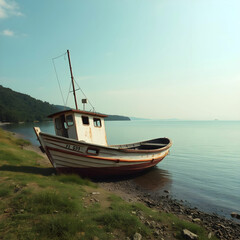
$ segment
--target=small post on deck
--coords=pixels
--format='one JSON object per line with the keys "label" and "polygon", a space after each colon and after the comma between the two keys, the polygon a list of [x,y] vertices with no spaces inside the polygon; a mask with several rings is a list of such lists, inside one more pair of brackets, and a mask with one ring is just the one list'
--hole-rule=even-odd
{"label": "small post on deck", "polygon": [[78,108],[77,103],[75,90],[74,81],[72,70],[70,58],[70,54],[68,49],[67,51],[69,63],[69,65],[71,77],[73,89],[73,93],[74,97],[76,110],[78,110]]}

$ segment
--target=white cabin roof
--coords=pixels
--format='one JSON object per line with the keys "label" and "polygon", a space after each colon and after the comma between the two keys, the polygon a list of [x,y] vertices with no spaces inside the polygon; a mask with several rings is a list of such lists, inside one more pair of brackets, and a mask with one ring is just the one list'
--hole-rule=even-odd
{"label": "white cabin roof", "polygon": [[48,116],[50,118],[54,118],[58,116],[58,115],[67,114],[74,113],[78,113],[82,115],[87,115],[99,117],[104,118],[109,116],[107,115],[98,113],[85,111],[73,109],[68,109],[70,110],[60,111],[62,112],[57,112]]}

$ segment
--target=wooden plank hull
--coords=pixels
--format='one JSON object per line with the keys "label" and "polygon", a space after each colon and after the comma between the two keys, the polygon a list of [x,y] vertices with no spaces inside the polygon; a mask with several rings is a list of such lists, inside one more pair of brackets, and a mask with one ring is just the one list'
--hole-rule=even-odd
{"label": "wooden plank hull", "polygon": [[135,174],[143,171],[154,166],[162,160],[162,159],[158,161],[153,163],[142,164],[138,164],[131,166],[110,167],[101,167],[97,168],[93,167],[87,168],[76,168],[68,167],[70,168],[64,167],[56,168],[56,169],[58,173],[69,174],[78,174],[85,177],[93,178],[97,178],[115,176],[121,176]]}
{"label": "wooden plank hull", "polygon": [[54,168],[60,173],[76,173],[90,178],[131,174],[134,173],[139,172],[154,166],[160,162],[168,153],[171,145],[171,140],[165,147],[150,149],[141,149],[133,148],[137,143],[134,144],[124,145],[106,146],[91,144],[85,142],[39,132],[35,131],[41,144]]}

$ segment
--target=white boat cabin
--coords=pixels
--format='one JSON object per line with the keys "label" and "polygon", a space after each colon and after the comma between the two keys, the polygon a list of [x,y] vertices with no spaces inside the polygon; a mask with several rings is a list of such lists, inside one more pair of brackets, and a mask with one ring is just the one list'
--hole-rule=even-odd
{"label": "white boat cabin", "polygon": [[53,118],[55,129],[56,136],[60,136],[90,143],[107,146],[107,139],[105,130],[105,126],[104,119],[107,115],[84,111],[71,109],[53,114],[48,117]]}

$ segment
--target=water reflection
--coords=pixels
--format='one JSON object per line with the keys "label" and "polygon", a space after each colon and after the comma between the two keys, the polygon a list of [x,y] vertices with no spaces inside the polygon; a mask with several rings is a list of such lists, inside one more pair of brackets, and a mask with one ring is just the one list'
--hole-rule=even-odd
{"label": "water reflection", "polygon": [[166,170],[156,167],[154,167],[144,172],[140,175],[133,179],[134,183],[143,189],[149,191],[157,192],[160,193],[166,190],[170,191],[172,185],[172,181],[171,174]]}

